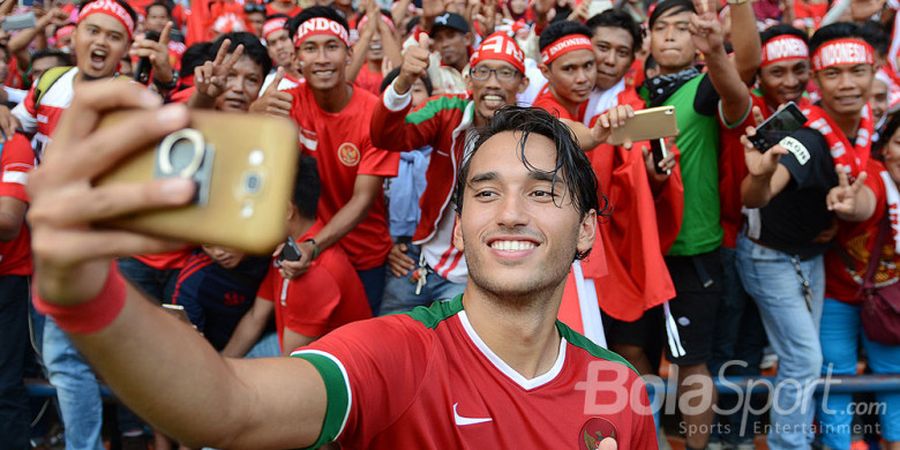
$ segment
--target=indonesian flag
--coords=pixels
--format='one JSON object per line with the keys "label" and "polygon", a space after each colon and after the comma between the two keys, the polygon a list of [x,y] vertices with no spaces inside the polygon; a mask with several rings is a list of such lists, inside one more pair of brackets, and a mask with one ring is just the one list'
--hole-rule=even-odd
{"label": "indonesian flag", "polygon": [[[606,344],[599,319],[600,311],[619,320],[632,321],[639,319],[645,311],[675,297],[675,289],[662,256],[674,242],[680,229],[684,204],[680,170],[676,166],[663,188],[655,197],[652,193],[641,147],[650,147],[648,142],[638,142],[629,150],[604,144],[588,153],[599,182],[600,191],[608,197],[612,215],[598,224],[597,242],[591,255],[570,273],[560,308],[559,319],[599,344]],[[636,109],[643,108],[644,104],[635,91],[621,83],[616,92],[608,93],[599,107],[588,108],[586,121],[594,122],[599,113],[619,104],[630,104]]]}

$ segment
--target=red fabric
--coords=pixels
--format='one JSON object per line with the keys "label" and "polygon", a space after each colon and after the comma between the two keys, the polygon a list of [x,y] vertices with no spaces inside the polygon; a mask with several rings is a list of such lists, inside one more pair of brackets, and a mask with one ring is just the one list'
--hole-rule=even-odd
{"label": "red fabric", "polygon": [[[584,344],[566,341],[562,350],[566,355],[558,370],[528,388],[513,380],[517,375],[491,361],[479,337],[471,337],[462,323],[463,313],[458,313],[429,328],[408,315],[398,314],[350,324],[299,350],[319,351],[333,356],[345,368],[351,399],[346,423],[338,440],[343,448],[362,449],[466,448],[489,449],[511,448],[534,449],[578,448],[587,436],[596,439],[596,430],[588,424],[600,422],[608,426],[606,436],[614,429],[619,448],[633,450],[657,449],[652,414],[638,414],[634,407],[648,404],[646,388],[636,372],[611,355],[595,350],[596,357],[583,348]],[[623,389],[588,389],[591,401],[586,404],[584,385],[586,376],[600,384],[610,383]],[[464,418],[487,418],[487,423],[463,424]],[[621,408],[604,407],[602,412],[589,405],[612,405],[621,400]]]}
{"label": "red fabric", "polygon": [[303,9],[299,6],[295,5],[294,4],[292,9],[289,12],[285,13],[273,7],[274,4],[278,2],[273,1],[266,4],[266,13],[268,17],[275,14],[286,14],[291,17],[293,17],[300,13]]}
{"label": "red fabric", "polygon": [[[735,248],[737,237],[744,223],[744,217],[742,211],[743,205],[740,186],[748,173],[744,157],[744,147],[740,140],[747,126],[753,125],[755,123],[752,113],[747,115],[744,121],[734,127],[729,128],[720,123],[720,144],[721,150],[718,162],[719,170],[720,220],[724,233],[723,246],[729,248]],[[751,95],[752,106],[757,106],[766,118],[770,114],[762,96]]]}
{"label": "red fabric", "polygon": [[[608,197],[612,215],[599,221],[597,240],[604,250],[604,258],[595,258],[593,254],[581,264],[586,278],[594,278],[598,301],[603,312],[619,320],[636,321],[645,311],[674,297],[675,289],[662,256],[672,244],[680,231],[684,205],[683,192],[680,170],[677,166],[660,192],[655,196],[651,190],[642,148],[649,148],[649,142],[638,142],[629,150],[604,144],[587,153],[598,179],[600,192]],[[579,308],[576,295],[567,284],[559,317],[578,315],[570,310]],[[644,103],[634,90],[628,88],[618,95],[618,105],[630,104],[634,109],[643,109]],[[675,147],[668,149],[676,154],[676,159],[679,151]],[[597,269],[600,263],[605,270]]]}
{"label": "red fabric", "polygon": [[862,112],[856,138],[852,145],[834,119],[818,106],[810,105],[804,112],[808,120],[805,125],[820,132],[824,137],[829,148],[835,165],[842,165],[849,168],[851,177],[855,178],[866,165],[870,155],[871,145],[871,139],[874,125],[868,105],[864,106]]}
{"label": "red fabric", "polygon": [[135,24],[134,20],[127,10],[114,0],[97,0],[88,3],[80,10],[78,18],[79,23],[87,17],[94,14],[101,13],[113,18],[122,24],[126,30],[130,39],[132,37],[135,29]]}
{"label": "red fabric", "polygon": [[470,66],[474,67],[482,61],[487,60],[500,60],[508,63],[524,74],[525,72],[524,59],[525,61],[524,53],[514,39],[502,32],[496,32],[484,39],[477,50],[470,55]]}
{"label": "red fabric", "polygon": [[[352,198],[357,175],[392,177],[397,175],[400,155],[376,148],[371,139],[368,125],[379,101],[377,97],[360,89],[353,89],[351,101],[339,113],[329,113],[319,107],[309,85],[305,83],[286,91],[292,95],[293,102],[291,112],[293,118],[300,128],[302,150],[317,160],[320,177],[323,181],[317,215],[320,221],[327,224]],[[357,270],[371,269],[383,264],[392,246],[386,218],[386,208],[383,196],[379,190],[374,200],[367,216],[352,230],[339,241]]]}
{"label": "red fabric", "polygon": [[186,247],[184,250],[148,255],[136,255],[135,258],[148,266],[158,270],[179,269],[184,267],[193,250],[193,247]]}
{"label": "red fabric", "polygon": [[[277,332],[283,350],[283,336],[285,328],[307,337],[318,338],[339,327],[351,322],[371,318],[372,316],[363,285],[352,266],[345,252],[338,246],[333,246],[324,250],[312,263],[308,271],[302,275],[289,281],[286,291],[282,290],[284,281],[277,268],[271,267],[257,294],[262,299],[274,302]],[[300,242],[312,236],[304,236],[297,240]]]}
{"label": "red fabric", "polygon": [[[859,303],[863,300],[859,294],[862,282],[867,270],[870,256],[874,248],[882,221],[888,212],[886,190],[880,174],[886,170],[880,162],[870,159],[866,168],[868,176],[864,183],[875,193],[876,208],[871,218],[862,222],[850,222],[840,221],[835,244],[825,256],[826,282],[826,296],[850,303]],[[900,276],[900,255],[896,254],[890,234],[883,244],[881,260],[893,262],[890,264],[881,264],[875,274],[876,285],[886,285],[897,281]],[[846,258],[852,263],[852,267],[848,267],[847,263],[837,249],[842,249]]]}
{"label": "red fabric", "polygon": [[364,63],[361,68],[354,82],[354,85],[377,96],[380,95],[380,87],[383,80],[383,74],[379,71],[371,71],[368,66],[368,63]]}
{"label": "red fabric", "polygon": [[243,23],[246,19],[242,4],[234,0],[191,0],[191,7],[187,20],[187,31],[185,39],[185,43],[188,47],[196,43],[208,41],[212,40],[214,25],[217,19],[232,17]]}
{"label": "red fabric", "polygon": [[541,90],[539,94],[535,99],[532,105],[533,107],[540,108],[561,119],[566,119],[578,122],[583,122],[588,102],[582,102],[579,106],[577,116],[572,116],[559,102],[551,90],[548,82]]}
{"label": "red fabric", "polygon": [[196,89],[193,85],[191,86],[176,92],[170,95],[170,100],[175,103],[187,103],[196,90]]}
{"label": "red fabric", "polygon": [[[22,134],[16,133],[11,139],[2,145],[2,159],[0,159],[0,197],[11,197],[28,204],[29,200],[26,190],[28,173],[34,168],[35,162],[34,153],[29,141]],[[29,228],[23,221],[18,235],[12,241],[0,242],[0,275],[31,275],[33,271]]]}
{"label": "red fabric", "polygon": [[37,288],[38,284],[34,282],[34,288],[32,296],[35,309],[42,314],[51,316],[59,327],[59,328],[68,333],[90,334],[100,331],[110,325],[118,316],[125,305],[127,289],[125,280],[118,271],[117,265],[113,262],[110,266],[108,275],[104,285],[98,295],[86,302],[75,305],[64,306],[48,303],[41,298]]}
{"label": "red fabric", "polygon": [[8,87],[18,89],[26,89],[26,81],[18,66],[18,60],[15,56],[9,57],[8,66],[8,72],[7,77],[3,84]]}

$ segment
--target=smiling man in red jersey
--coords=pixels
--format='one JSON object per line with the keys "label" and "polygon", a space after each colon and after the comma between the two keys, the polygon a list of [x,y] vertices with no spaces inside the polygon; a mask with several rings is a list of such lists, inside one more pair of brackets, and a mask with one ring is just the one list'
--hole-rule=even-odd
{"label": "smiling man in red jersey", "polygon": [[591,39],[591,30],[580,22],[566,21],[558,21],[549,26],[541,34],[539,43],[541,54],[540,70],[548,82],[536,99],[533,106],[541,108],[560,118],[583,121],[588,99],[593,89],[597,75],[596,60]]}

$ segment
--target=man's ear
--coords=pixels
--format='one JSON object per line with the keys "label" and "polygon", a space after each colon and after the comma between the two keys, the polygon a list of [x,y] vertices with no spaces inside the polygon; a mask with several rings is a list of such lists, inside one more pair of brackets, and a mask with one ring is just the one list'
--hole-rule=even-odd
{"label": "man's ear", "polygon": [[460,252],[464,252],[464,242],[462,234],[460,220],[460,215],[456,215],[454,222],[453,231],[453,236],[452,238],[454,247]]}
{"label": "man's ear", "polygon": [[577,247],[578,254],[582,254],[592,248],[596,237],[597,219],[597,215],[596,211],[592,209],[582,219],[579,228]]}
{"label": "man's ear", "polygon": [[550,69],[548,65],[544,63],[540,63],[538,66],[541,72],[545,79],[549,80],[551,74]]}

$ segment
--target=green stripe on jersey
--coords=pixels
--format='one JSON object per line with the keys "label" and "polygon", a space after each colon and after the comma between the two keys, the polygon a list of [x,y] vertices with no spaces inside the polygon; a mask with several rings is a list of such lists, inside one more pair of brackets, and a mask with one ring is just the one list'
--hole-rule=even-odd
{"label": "green stripe on jersey", "polygon": [[638,371],[625,359],[621,356],[609,350],[602,348],[586,337],[574,331],[562,322],[557,320],[556,326],[561,336],[566,339],[569,343],[586,351],[593,356],[608,361],[620,363],[629,368],[639,375]]}
{"label": "green stripe on jersey", "polygon": [[314,366],[322,378],[326,388],[327,403],[324,421],[318,439],[308,448],[315,449],[334,441],[338,436],[346,422],[350,406],[349,383],[342,368],[338,364],[337,360],[322,353],[309,351],[298,351],[290,356],[306,360]]}
{"label": "green stripe on jersey", "polygon": [[410,124],[417,125],[431,119],[441,111],[451,109],[458,109],[464,112],[470,100],[462,97],[447,97],[443,96],[429,101],[420,109],[407,115],[405,121]]}
{"label": "green stripe on jersey", "polygon": [[423,306],[419,306],[407,312],[403,313],[420,322],[428,328],[433,329],[437,327],[439,323],[455,315],[463,310],[462,299],[462,293],[452,299],[444,301],[436,301],[427,307]]}

